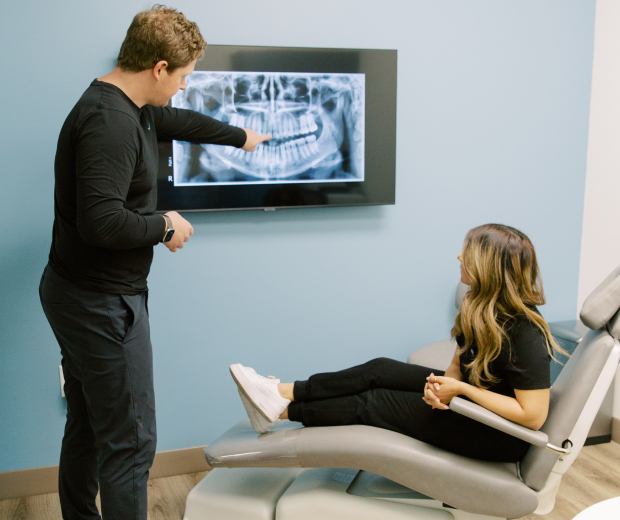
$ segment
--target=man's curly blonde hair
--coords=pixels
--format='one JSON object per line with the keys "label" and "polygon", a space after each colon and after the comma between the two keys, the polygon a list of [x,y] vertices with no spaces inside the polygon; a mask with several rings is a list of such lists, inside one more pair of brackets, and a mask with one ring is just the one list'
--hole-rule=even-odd
{"label": "man's curly blonde hair", "polygon": [[206,43],[201,34],[196,23],[190,21],[180,12],[175,9],[162,5],[155,5],[151,9],[138,13],[134,18],[128,30],[120,50],[117,61],[118,66],[125,71],[139,72],[151,68],[159,61],[164,60],[168,62],[167,70],[171,72],[177,68],[185,66],[201,56],[206,48]]}

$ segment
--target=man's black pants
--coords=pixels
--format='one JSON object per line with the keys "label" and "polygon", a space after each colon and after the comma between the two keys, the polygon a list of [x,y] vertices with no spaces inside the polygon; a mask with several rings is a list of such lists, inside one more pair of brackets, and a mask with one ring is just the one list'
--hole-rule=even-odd
{"label": "man's black pants", "polygon": [[103,518],[113,520],[147,520],[147,482],[156,447],[156,433],[152,359],[146,293],[135,295],[114,295],[85,290],[59,276],[48,265],[41,280],[40,295],[43,308],[61,349],[67,404],[67,417],[60,458],[59,490],[62,513],[65,520],[101,519],[94,501],[99,488]]}

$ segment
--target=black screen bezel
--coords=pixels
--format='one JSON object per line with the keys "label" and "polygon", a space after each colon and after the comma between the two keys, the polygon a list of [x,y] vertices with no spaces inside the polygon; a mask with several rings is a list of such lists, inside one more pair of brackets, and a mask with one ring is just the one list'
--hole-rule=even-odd
{"label": "black screen bezel", "polygon": [[173,186],[168,179],[172,172],[171,162],[172,144],[168,142],[159,142],[158,210],[199,211],[211,211],[305,207],[395,204],[396,103],[397,51],[381,49],[350,49],[209,45],[204,56],[197,64],[195,70],[271,72],[365,73],[365,177],[363,182],[333,182],[254,184],[211,186]]}

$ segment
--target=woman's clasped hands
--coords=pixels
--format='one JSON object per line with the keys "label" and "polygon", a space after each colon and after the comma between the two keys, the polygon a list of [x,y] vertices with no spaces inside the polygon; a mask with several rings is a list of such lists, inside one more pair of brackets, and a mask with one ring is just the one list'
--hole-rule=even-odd
{"label": "woman's clasped hands", "polygon": [[449,409],[449,404],[453,397],[463,394],[463,382],[454,378],[445,376],[438,376],[431,373],[426,379],[424,390],[423,400],[434,409],[446,410]]}

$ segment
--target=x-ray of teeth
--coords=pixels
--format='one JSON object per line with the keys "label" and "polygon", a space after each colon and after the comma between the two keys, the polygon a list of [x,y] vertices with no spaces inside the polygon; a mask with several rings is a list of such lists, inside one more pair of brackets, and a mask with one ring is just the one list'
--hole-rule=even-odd
{"label": "x-ray of teeth", "polygon": [[256,152],[248,152],[229,146],[192,144],[178,141],[173,142],[174,185],[283,183],[364,181],[364,126],[365,74],[226,72],[197,71],[191,74],[187,88],[172,99],[172,107],[192,109],[232,125],[272,135],[272,139],[258,146]]}

